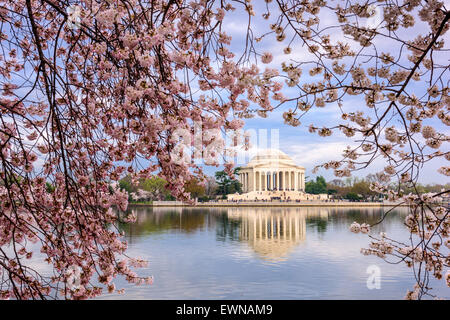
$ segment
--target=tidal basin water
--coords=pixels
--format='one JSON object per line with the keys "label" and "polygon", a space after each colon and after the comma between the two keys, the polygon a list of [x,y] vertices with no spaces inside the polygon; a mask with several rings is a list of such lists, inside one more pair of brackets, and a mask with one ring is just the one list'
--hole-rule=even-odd
{"label": "tidal basin water", "polygon": [[[403,299],[407,289],[411,289],[415,282],[413,272],[403,264],[390,264],[377,257],[361,255],[360,248],[367,248],[370,241],[367,235],[350,233],[349,226],[353,221],[373,223],[379,220],[386,209],[380,208],[354,209],[317,207],[313,208],[163,208],[133,207],[137,215],[137,223],[119,226],[124,230],[129,244],[128,255],[142,258],[149,261],[148,267],[138,270],[138,274],[143,276],[154,275],[153,285],[132,285],[121,279],[116,280],[116,287],[126,289],[125,294],[105,294],[101,299]],[[388,215],[386,219],[372,230],[375,235],[384,230],[390,237],[408,242],[409,235],[403,224],[407,209],[398,209]],[[443,298],[450,298],[450,291],[442,280],[430,282],[434,293]],[[376,275],[379,280],[378,289]]]}

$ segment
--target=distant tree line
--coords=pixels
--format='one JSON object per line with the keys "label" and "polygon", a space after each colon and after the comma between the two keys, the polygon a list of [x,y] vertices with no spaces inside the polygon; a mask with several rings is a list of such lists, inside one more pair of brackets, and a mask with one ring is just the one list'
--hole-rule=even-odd
{"label": "distant tree line", "polygon": [[[337,199],[346,199],[352,201],[375,201],[382,198],[380,195],[370,189],[370,184],[377,181],[377,176],[370,174],[363,178],[354,177],[343,179],[334,179],[327,182],[323,176],[318,176],[311,180],[305,183],[305,192],[311,194],[328,194]],[[206,177],[206,181],[202,183],[195,178],[192,179],[185,184],[186,191],[190,194],[191,198],[203,202],[220,198],[225,199],[227,194],[242,193],[242,185],[237,178],[240,168],[236,168],[231,176],[224,171],[217,171],[213,177]],[[127,176],[119,181],[120,188],[128,192],[130,202],[145,202],[161,200],[176,200],[166,188],[167,182],[162,178],[155,176],[149,179],[140,179],[137,185],[133,185],[131,181],[131,177]],[[449,184],[443,185],[439,184],[427,185],[418,184],[417,188],[420,193],[434,192],[438,192],[442,189],[448,188]],[[414,191],[404,187],[403,193],[407,194]],[[53,186],[48,183],[47,188],[48,192],[52,192]],[[396,184],[391,184],[392,189],[398,188]],[[139,197],[135,198],[138,193]]]}
{"label": "distant tree line", "polygon": [[[175,199],[167,188],[167,181],[157,176],[154,176],[149,179],[142,179],[138,180],[138,184],[134,185],[130,176],[127,176],[118,181],[120,189],[127,191],[129,196],[129,202],[134,203],[139,203],[155,201],[173,201]],[[207,201],[215,198],[218,190],[215,179],[211,177],[207,177],[205,183],[201,183],[197,178],[193,178],[185,183],[185,189],[190,195],[192,199],[197,199],[200,201]]]}
{"label": "distant tree line", "polygon": [[[185,190],[190,194],[191,198],[200,201],[207,201],[219,198],[226,198],[226,194],[238,193],[242,193],[242,186],[236,177],[238,175],[240,168],[236,168],[231,176],[224,171],[220,171],[216,172],[214,177],[206,177],[206,181],[200,182],[196,177],[185,183]],[[119,180],[119,187],[123,190],[127,191],[129,195],[129,199],[130,203],[137,202],[141,203],[146,202],[168,200],[175,200],[166,187],[167,181],[157,176],[147,179],[142,179],[138,180],[138,184],[134,185],[130,176],[127,176]],[[48,185],[48,190],[52,187]]]}
{"label": "distant tree line", "polygon": [[312,194],[325,194],[332,195],[333,198],[340,199],[345,199],[353,201],[373,201],[380,198],[379,194],[369,189],[371,182],[374,182],[374,176],[369,175],[365,178],[348,178],[344,180],[336,179],[327,182],[323,176],[318,176],[313,180],[307,181],[305,184],[305,192]]}
{"label": "distant tree line", "polygon": [[[370,189],[370,184],[374,182],[379,182],[377,174],[370,174],[363,178],[355,177],[350,177],[343,180],[339,179],[335,179],[327,182],[327,193],[333,195],[333,197],[341,199],[346,199],[354,201],[372,201],[380,199],[380,195]],[[429,184],[425,185],[420,183],[416,185],[417,192],[421,193],[438,192],[443,189],[448,189],[450,184]],[[402,194],[407,194],[415,192],[414,190],[402,186]],[[389,186],[394,190],[398,190],[398,185],[394,183]]]}
{"label": "distant tree line", "polygon": [[[119,181],[119,186],[122,190],[126,190],[129,195],[129,202],[141,202],[161,200],[174,200],[174,198],[166,187],[167,181],[157,176],[153,176],[152,178],[148,179],[139,179],[137,185],[133,184],[130,176],[126,176]],[[142,196],[138,199],[134,198],[133,196],[139,193]]]}

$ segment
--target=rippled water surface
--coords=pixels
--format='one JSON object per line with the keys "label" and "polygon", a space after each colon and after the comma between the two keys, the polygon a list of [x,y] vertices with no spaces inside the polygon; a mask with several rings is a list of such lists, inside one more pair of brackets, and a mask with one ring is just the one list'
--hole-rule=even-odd
{"label": "rippled water surface", "polygon": [[[119,278],[117,287],[126,287],[125,295],[108,294],[101,297],[105,299],[125,298],[130,299],[403,299],[406,291],[414,285],[413,272],[403,264],[389,264],[377,257],[361,255],[360,249],[367,246],[369,242],[367,235],[351,233],[348,228],[352,221],[373,223],[378,220],[386,209],[302,208],[168,208],[135,208],[138,220],[135,224],[119,226],[126,232],[129,243],[129,254],[149,261],[148,267],[137,271],[142,276],[154,275],[154,285],[132,286]],[[405,215],[404,209],[399,209],[389,215],[373,232],[383,231],[395,239],[407,241],[409,236],[402,223]],[[380,269],[380,289],[367,289],[368,267],[375,265]],[[431,282],[435,293],[442,297],[450,298],[450,292],[443,281]]]}

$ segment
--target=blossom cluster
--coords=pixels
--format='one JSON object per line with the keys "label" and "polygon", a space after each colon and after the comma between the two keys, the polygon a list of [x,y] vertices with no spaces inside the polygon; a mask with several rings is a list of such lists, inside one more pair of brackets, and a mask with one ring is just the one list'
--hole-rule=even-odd
{"label": "blossom cluster", "polygon": [[[133,182],[151,177],[155,173],[168,182],[166,187],[176,198],[189,199],[189,195],[184,189],[186,182],[202,171],[193,161],[179,163],[173,159],[183,157],[183,150],[177,149],[177,130],[191,130],[192,122],[201,122],[203,131],[242,128],[243,122],[238,115],[244,115],[251,104],[270,111],[270,97],[273,92],[282,100],[280,83],[254,63],[247,64],[236,59],[230,48],[231,38],[221,26],[226,14],[235,10],[231,3],[211,1],[100,1],[80,0],[67,18],[66,2],[58,1],[2,0],[0,4],[0,19],[3,25],[0,35],[1,52],[0,59],[0,141],[1,145],[0,186],[0,245],[14,244],[20,251],[0,254],[0,296],[22,299],[59,297],[81,299],[90,298],[101,294],[104,290],[121,292],[112,282],[118,274],[135,283],[152,282],[135,274],[126,253],[127,244],[116,225],[128,206],[128,194],[112,185],[127,174]],[[47,277],[36,274],[24,258],[30,259],[32,254],[26,244],[31,241],[37,244],[55,276]],[[211,145],[220,143],[221,136],[217,135],[214,139],[202,138],[199,155]],[[273,55],[265,54],[262,61],[269,64]],[[132,214],[125,217],[125,221],[131,222],[137,218]],[[144,197],[144,192],[139,191],[133,199]],[[72,286],[75,276],[80,285]]]}
{"label": "blossom cluster", "polygon": [[[408,294],[408,298],[420,298],[428,291],[426,283],[430,271],[438,279],[442,279],[443,267],[449,267],[448,253],[443,252],[443,244],[448,240],[448,198],[450,190],[444,190],[439,194],[420,194],[416,185],[422,169],[432,159],[450,160],[448,128],[450,124],[449,70],[446,55],[450,14],[443,1],[341,1],[335,2],[307,0],[299,2],[276,1],[281,12],[269,26],[272,32],[264,34],[263,38],[271,36],[283,43],[287,41],[285,55],[300,49],[303,57],[281,63],[280,77],[284,77],[287,85],[297,90],[289,90],[290,95],[284,101],[280,100],[276,107],[289,103],[289,110],[283,113],[284,123],[297,127],[317,108],[325,108],[330,114],[335,110],[340,116],[333,125],[326,126],[314,123],[309,125],[309,132],[323,137],[342,136],[353,139],[355,143],[343,151],[342,158],[327,162],[315,167],[313,173],[322,168],[332,170],[337,177],[349,177],[353,171],[368,168],[377,158],[384,162],[383,169],[374,176],[376,180],[370,189],[383,195],[386,200],[408,205],[412,213],[404,223],[414,236],[415,246],[423,251],[422,259],[409,259],[408,254],[398,250],[401,246],[393,241],[385,239],[372,242],[369,249],[364,249],[363,254],[373,254],[383,258],[389,255],[394,255],[408,263],[419,263],[429,266],[420,272],[420,267],[413,269],[419,274],[417,287]],[[354,232],[368,232],[369,227],[355,222],[349,228]],[[450,166],[442,165],[434,169],[445,177],[450,176]],[[275,6],[269,6],[263,17],[268,20],[275,14]],[[404,188],[417,192],[405,195]],[[291,107],[292,100],[296,102],[297,106]]]}

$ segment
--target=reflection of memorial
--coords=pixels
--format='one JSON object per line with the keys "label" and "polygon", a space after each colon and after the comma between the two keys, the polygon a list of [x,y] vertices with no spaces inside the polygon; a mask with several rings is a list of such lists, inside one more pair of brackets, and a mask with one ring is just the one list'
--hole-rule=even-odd
{"label": "reflection of memorial", "polygon": [[230,208],[227,216],[231,219],[241,219],[240,232],[240,240],[248,242],[255,252],[265,259],[274,260],[280,260],[287,256],[293,249],[305,239],[306,231],[306,215],[291,208],[274,208],[270,209],[262,208]]}

